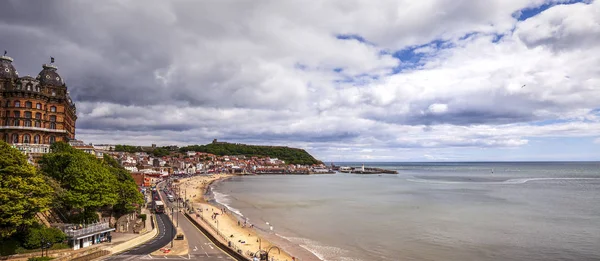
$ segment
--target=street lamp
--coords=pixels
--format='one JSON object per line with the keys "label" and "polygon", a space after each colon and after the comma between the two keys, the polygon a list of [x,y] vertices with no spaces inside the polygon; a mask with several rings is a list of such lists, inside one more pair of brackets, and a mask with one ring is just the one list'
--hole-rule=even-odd
{"label": "street lamp", "polygon": [[[175,226],[171,225],[171,238],[172,236],[171,244],[171,248],[173,248],[173,242],[175,237],[174,236],[174,227]],[[172,212],[171,215],[172,213],[172,218],[174,214],[173,208],[171,208]]]}

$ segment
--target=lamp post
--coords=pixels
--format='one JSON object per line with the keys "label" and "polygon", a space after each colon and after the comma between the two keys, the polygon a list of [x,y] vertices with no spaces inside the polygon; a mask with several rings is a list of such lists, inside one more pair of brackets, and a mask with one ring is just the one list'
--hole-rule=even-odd
{"label": "lamp post", "polygon": [[[171,244],[171,248],[173,247],[174,235],[174,227],[175,226],[171,225],[171,238],[172,236]],[[171,215],[172,213],[172,218],[174,214],[173,208],[171,208],[172,212]]]}

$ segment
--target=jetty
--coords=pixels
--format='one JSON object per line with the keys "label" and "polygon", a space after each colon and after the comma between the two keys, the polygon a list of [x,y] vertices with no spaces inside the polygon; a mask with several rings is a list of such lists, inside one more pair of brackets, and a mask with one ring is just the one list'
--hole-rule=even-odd
{"label": "jetty", "polygon": [[398,174],[398,172],[394,170],[389,170],[380,168],[370,167],[366,167],[365,168],[364,163],[362,167],[339,167],[335,169],[340,172],[344,173],[361,174]]}

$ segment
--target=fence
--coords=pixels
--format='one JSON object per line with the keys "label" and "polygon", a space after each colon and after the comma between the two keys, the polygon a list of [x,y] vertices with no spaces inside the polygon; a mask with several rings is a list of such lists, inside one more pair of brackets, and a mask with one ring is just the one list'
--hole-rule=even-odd
{"label": "fence", "polygon": [[73,229],[78,226],[76,225],[70,224],[66,224],[63,229],[64,233],[69,237],[75,237],[105,230],[110,228],[108,222],[102,222],[100,223],[93,224],[89,225],[86,225],[82,228],[77,229]]}

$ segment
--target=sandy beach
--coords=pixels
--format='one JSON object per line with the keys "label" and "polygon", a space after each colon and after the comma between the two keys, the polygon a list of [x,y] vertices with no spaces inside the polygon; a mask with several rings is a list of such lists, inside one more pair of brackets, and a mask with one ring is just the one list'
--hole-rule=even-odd
{"label": "sandy beach", "polygon": [[[198,176],[182,179],[180,179],[178,183],[174,183],[175,186],[179,186],[181,191],[185,191],[187,198],[194,207],[197,215],[192,215],[201,223],[210,226],[213,231],[219,234],[217,237],[225,243],[231,242],[232,248],[240,250],[246,257],[250,258],[250,253],[256,253],[259,249],[266,250],[273,248],[269,253],[269,260],[282,261],[290,261],[294,260],[292,256],[284,251],[283,249],[279,252],[269,240],[259,234],[251,225],[235,215],[230,213],[228,209],[221,209],[221,206],[213,205],[206,202],[203,196],[207,187],[214,181],[233,176],[229,174],[217,174],[209,176]],[[305,258],[302,260],[309,260]]]}

